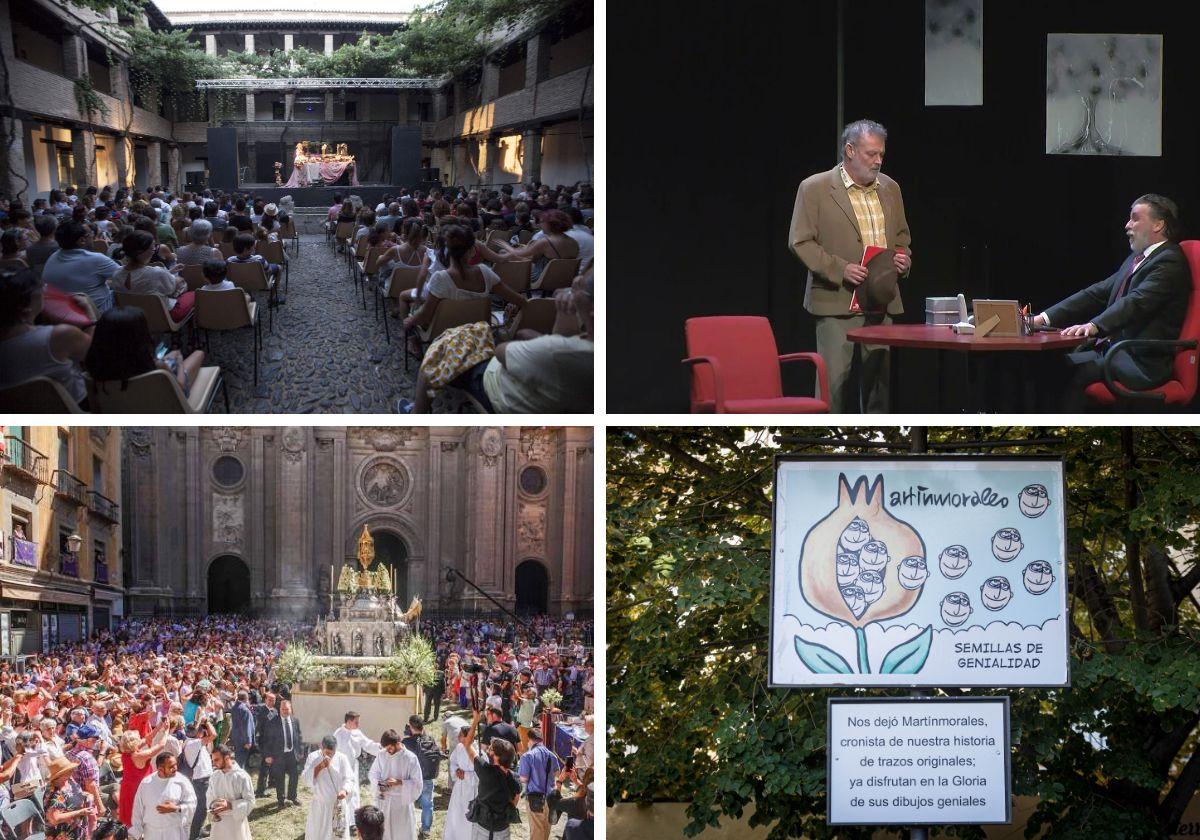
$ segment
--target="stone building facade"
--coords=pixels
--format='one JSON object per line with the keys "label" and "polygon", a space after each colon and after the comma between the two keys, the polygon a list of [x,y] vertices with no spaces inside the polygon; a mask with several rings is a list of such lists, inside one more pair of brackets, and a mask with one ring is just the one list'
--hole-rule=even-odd
{"label": "stone building facade", "polygon": [[121,508],[118,502],[121,480],[120,430],[105,427],[27,426],[1,426],[0,453],[0,658],[40,652],[59,642],[77,641],[95,628],[106,629],[123,613]]}
{"label": "stone building facade", "polygon": [[256,614],[310,617],[328,609],[332,572],[354,559],[357,539],[365,524],[374,538],[377,559],[395,570],[398,594],[406,604],[419,595],[427,612],[495,612],[486,597],[463,582],[463,576],[508,609],[556,614],[592,608],[593,437],[591,428],[447,427],[136,427],[126,429],[124,452],[128,603],[131,613],[191,613],[246,611]]}

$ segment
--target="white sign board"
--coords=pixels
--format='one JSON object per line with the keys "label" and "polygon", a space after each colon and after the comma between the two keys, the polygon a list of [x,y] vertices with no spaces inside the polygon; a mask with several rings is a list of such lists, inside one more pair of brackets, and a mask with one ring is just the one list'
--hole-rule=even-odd
{"label": "white sign board", "polygon": [[830,698],[828,704],[828,824],[877,825],[1009,824],[1011,820],[1009,722],[1008,697],[974,697],[970,698],[905,699]]}
{"label": "white sign board", "polygon": [[776,463],[772,560],[770,685],[780,687],[809,686],[1016,687],[1069,685],[1065,495],[1061,459],[928,456],[883,459],[780,456]]}

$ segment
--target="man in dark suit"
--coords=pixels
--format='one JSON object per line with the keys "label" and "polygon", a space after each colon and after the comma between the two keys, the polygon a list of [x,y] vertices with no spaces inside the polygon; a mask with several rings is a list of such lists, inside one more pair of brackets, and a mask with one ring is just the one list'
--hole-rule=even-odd
{"label": "man in dark suit", "polygon": [[[1104,380],[1099,361],[1117,341],[1129,339],[1177,340],[1180,335],[1191,292],[1191,277],[1187,259],[1175,241],[1179,233],[1178,210],[1173,200],[1149,193],[1134,200],[1125,229],[1132,252],[1115,274],[1078,292],[1035,317],[1034,324],[1062,328],[1062,334],[1094,340],[1090,346],[1068,355],[1070,381],[1063,391],[1063,412],[1084,411],[1088,406],[1083,391],[1090,384]],[[1114,357],[1112,369],[1116,380],[1134,390],[1144,390],[1158,386],[1170,378],[1173,351],[1134,350]]]}
{"label": "man in dark suit", "polygon": [[257,748],[260,763],[256,785],[256,797],[261,797],[265,795],[270,775],[270,768],[266,762],[267,752],[267,745],[266,741],[269,721],[278,715],[277,708],[276,695],[268,691],[264,696],[264,703],[252,703],[251,708],[254,717],[255,735],[254,743]]}
{"label": "man in dark suit", "polygon": [[247,691],[243,690],[238,692],[236,701],[230,712],[231,719],[230,740],[233,747],[237,764],[244,769],[247,765],[255,734],[255,720],[253,711],[248,702],[249,696]]}
{"label": "man in dark suit", "polygon": [[284,805],[286,780],[286,801],[299,806],[297,792],[300,769],[306,756],[299,721],[293,716],[290,701],[284,700],[279,703],[279,715],[268,720],[265,741],[265,761],[271,768],[271,775],[278,803]]}

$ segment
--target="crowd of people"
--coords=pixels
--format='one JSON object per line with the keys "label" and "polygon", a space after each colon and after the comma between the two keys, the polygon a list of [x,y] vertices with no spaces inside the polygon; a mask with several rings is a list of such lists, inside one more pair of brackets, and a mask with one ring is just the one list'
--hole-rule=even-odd
{"label": "crowd of people", "polygon": [[[47,838],[101,838],[250,840],[250,818],[258,799],[272,793],[279,808],[299,805],[299,784],[312,791],[304,835],[309,840],[429,837],[433,821],[433,793],[444,761],[451,790],[443,837],[448,840],[482,837],[505,840],[511,823],[525,818],[531,840],[545,840],[562,813],[569,816],[564,838],[592,837],[594,745],[591,738],[562,757],[544,745],[558,716],[590,710],[592,693],[591,622],[539,618],[526,623],[468,620],[427,622],[419,629],[432,640],[438,657],[438,680],[425,691],[425,715],[414,714],[380,733],[362,732],[359,713],[347,708],[343,725],[333,732],[305,732],[291,705],[291,686],[274,675],[275,661],[289,641],[317,646],[313,625],[218,616],[203,618],[139,618],[25,661],[23,668],[0,662],[0,810],[44,823]],[[360,801],[361,762],[367,763],[370,803]],[[12,836],[7,820],[0,820],[0,836]],[[585,714],[587,732],[594,731],[590,714]]]}
{"label": "crowd of people", "polygon": [[[593,212],[591,186],[557,187],[509,184],[495,191],[460,188],[402,191],[371,208],[356,196],[340,197],[328,213],[331,231],[340,222],[353,222],[353,248],[363,241],[382,252],[377,272],[366,280],[381,289],[391,316],[400,319],[406,338],[423,357],[412,399],[398,398],[397,412],[430,412],[435,395],[450,385],[462,390],[487,412],[592,412],[594,356]],[[115,305],[114,290],[159,296],[172,321],[182,324],[194,311],[196,294],[233,288],[228,263],[260,262],[269,281],[276,284],[286,268],[286,256],[271,260],[262,254],[290,230],[295,208],[289,195],[276,205],[252,194],[208,190],[173,193],[158,186],[147,190],[71,188],[34,201],[32,207],[0,200],[0,390],[42,376],[57,382],[83,409],[88,410],[87,378],[125,388],[129,379],[161,368],[174,375],[186,398],[204,360],[203,352],[159,344],[141,307]],[[509,288],[494,269],[500,263],[527,261],[532,282],[557,258],[579,267],[569,286],[553,291],[554,323],[516,324],[531,292]],[[495,323],[508,321],[500,341],[490,328],[462,324],[435,336],[427,334],[441,301],[489,299]],[[390,296],[394,268],[416,268],[416,282]],[[200,266],[205,283],[187,283],[185,266]]]}
{"label": "crowd of people", "polygon": [[[578,271],[569,286],[554,290],[554,324],[513,327],[498,345],[491,330],[467,324],[447,330],[430,346],[421,365],[413,399],[399,398],[395,409],[400,413],[429,413],[436,394],[447,385],[464,389],[485,411],[502,413],[591,412],[594,357],[594,220],[591,189],[586,185],[552,188],[545,184],[503,185],[499,190],[453,189],[388,196],[372,208],[354,196],[337,195],[327,214],[331,233],[344,224],[354,231],[343,246],[360,253],[373,248],[378,252],[374,282],[379,283],[390,315],[399,319],[415,352],[421,354],[420,335],[431,326],[442,301],[491,300],[498,316],[513,321],[527,305],[526,289],[511,289],[495,270],[500,263],[529,262],[529,282],[535,285],[553,259],[578,261]],[[391,282],[396,268],[416,269],[409,287],[392,295]]]}

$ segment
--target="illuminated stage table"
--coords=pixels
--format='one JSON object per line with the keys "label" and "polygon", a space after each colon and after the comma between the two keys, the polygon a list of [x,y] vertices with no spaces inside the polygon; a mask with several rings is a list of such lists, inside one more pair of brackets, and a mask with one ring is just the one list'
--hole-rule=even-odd
{"label": "illuminated stage table", "polygon": [[[1048,351],[1065,351],[1079,346],[1086,339],[1061,335],[1057,332],[1042,332],[1027,336],[1005,337],[958,335],[947,326],[936,326],[921,324],[893,324],[860,327],[847,332],[847,338],[854,343],[901,348],[934,350],[939,352],[939,369],[947,351],[965,353],[965,381],[967,389],[967,399],[962,411],[994,410],[989,406],[979,410],[976,405],[972,360],[986,354],[1002,352],[1021,353],[1023,358],[1027,358],[1027,354]],[[895,383],[896,359],[890,366],[892,382],[889,391],[889,401],[896,392]],[[944,387],[938,387],[938,411],[943,411]]]}

